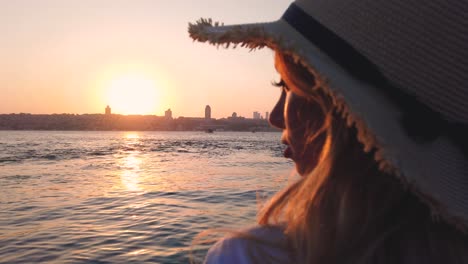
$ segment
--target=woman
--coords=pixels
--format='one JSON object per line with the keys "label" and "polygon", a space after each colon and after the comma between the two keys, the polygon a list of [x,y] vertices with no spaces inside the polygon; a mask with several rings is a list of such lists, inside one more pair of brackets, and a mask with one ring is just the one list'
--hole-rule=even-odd
{"label": "woman", "polygon": [[276,195],[261,212],[257,227],[219,241],[208,253],[206,263],[468,263],[468,128],[468,54],[466,46],[468,39],[468,1],[443,1],[427,3],[420,0],[402,2],[361,0],[352,2],[341,0],[298,0],[291,5],[280,20],[270,23],[229,26],[213,25],[208,19],[189,26],[191,37],[197,40],[214,44],[239,45],[253,49],[267,46],[275,51],[275,66],[282,79],[277,85],[281,87],[281,96],[270,117],[270,123],[283,130],[282,142],[288,145],[284,155],[293,160],[301,179]]}

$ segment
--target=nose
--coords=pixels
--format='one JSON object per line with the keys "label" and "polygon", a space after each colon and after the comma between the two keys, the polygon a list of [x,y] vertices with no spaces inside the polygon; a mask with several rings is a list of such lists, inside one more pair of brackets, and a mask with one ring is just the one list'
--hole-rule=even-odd
{"label": "nose", "polygon": [[279,99],[271,112],[270,116],[269,117],[269,123],[276,128],[285,129],[284,109],[285,103],[286,94],[283,90]]}

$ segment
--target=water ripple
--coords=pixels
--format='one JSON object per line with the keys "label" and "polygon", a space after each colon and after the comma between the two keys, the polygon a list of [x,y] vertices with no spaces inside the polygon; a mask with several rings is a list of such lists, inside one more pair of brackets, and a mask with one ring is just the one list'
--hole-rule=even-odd
{"label": "water ripple", "polygon": [[[191,244],[195,235],[204,230],[219,227],[234,227],[253,224],[257,210],[257,197],[269,196],[286,182],[277,178],[289,174],[291,163],[282,158],[282,148],[278,133],[164,133],[155,132],[138,133],[138,137],[127,138],[123,132],[0,132],[0,210],[0,263],[117,263],[142,262],[165,263],[187,263]],[[195,252],[202,254],[207,251],[205,246]]]}

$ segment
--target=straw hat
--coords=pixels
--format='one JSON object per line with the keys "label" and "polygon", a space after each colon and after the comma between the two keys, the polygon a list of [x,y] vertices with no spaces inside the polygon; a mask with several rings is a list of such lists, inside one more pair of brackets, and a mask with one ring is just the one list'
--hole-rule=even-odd
{"label": "straw hat", "polygon": [[439,216],[462,231],[468,231],[468,17],[468,0],[409,1],[339,0],[297,0],[289,6],[282,18],[274,22],[226,26],[204,18],[189,26],[190,36],[195,40],[223,46],[240,46],[252,49],[267,47],[289,54],[306,67],[315,75],[321,87],[334,98],[336,106],[350,125],[354,124],[358,129],[358,139],[365,145],[365,151],[375,150],[375,158],[382,170],[394,173],[416,193],[418,197],[431,207],[434,216]]}

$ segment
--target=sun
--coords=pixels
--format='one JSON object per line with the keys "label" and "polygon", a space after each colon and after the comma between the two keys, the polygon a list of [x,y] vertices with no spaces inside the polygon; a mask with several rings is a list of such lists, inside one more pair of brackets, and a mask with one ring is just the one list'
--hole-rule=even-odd
{"label": "sun", "polygon": [[129,115],[134,114],[154,114],[157,108],[158,98],[158,92],[155,81],[149,77],[138,73],[127,73],[114,78],[109,83],[107,89],[107,100],[109,105],[112,109],[112,113]]}

